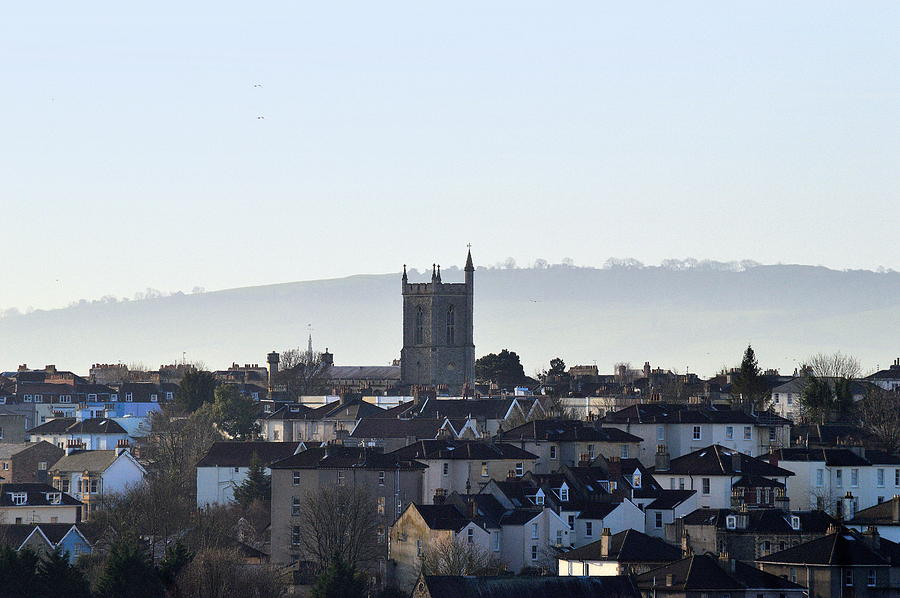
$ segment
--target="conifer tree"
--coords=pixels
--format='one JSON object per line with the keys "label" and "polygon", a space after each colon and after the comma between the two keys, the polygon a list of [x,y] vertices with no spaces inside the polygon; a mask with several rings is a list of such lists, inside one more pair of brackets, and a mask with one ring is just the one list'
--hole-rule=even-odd
{"label": "conifer tree", "polygon": [[174,545],[170,546],[166,549],[165,555],[159,566],[159,577],[171,594],[176,597],[179,595],[178,588],[176,582],[179,573],[194,559],[194,554],[189,550],[178,540]]}
{"label": "conifer tree", "polygon": [[752,408],[762,411],[767,407],[767,387],[764,380],[752,346],[748,345],[744,353],[739,370],[734,377],[732,383],[732,396],[738,399],[744,408]]}
{"label": "conifer tree", "polygon": [[38,565],[37,570],[36,584],[38,591],[36,595],[45,596],[56,596],[68,598],[91,598],[89,582],[81,570],[69,563],[69,552],[63,553],[58,547],[53,551],[43,556]]}
{"label": "conifer tree", "polygon": [[367,595],[367,586],[365,577],[336,554],[325,570],[317,579],[311,593],[311,598],[361,598]]}
{"label": "conifer tree", "polygon": [[31,598],[36,595],[36,573],[38,558],[34,552],[28,549],[17,552],[8,546],[1,546],[0,551],[0,596],[7,598]]}
{"label": "conifer tree", "polygon": [[98,598],[159,598],[163,593],[163,588],[158,573],[135,541],[122,540],[112,546],[105,569],[98,583],[96,594]]}
{"label": "conifer tree", "polygon": [[236,487],[233,492],[235,501],[245,508],[249,506],[254,500],[259,500],[265,502],[270,502],[271,498],[271,476],[265,473],[265,467],[258,457],[257,453],[252,453],[248,475],[242,484]]}

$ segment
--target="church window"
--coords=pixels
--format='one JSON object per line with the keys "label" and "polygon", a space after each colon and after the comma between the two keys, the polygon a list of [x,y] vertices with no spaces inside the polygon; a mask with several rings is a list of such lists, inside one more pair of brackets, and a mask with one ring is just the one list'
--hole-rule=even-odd
{"label": "church window", "polygon": [[424,344],[424,335],[423,312],[422,307],[418,306],[416,309],[415,324],[415,344]]}
{"label": "church window", "polygon": [[454,309],[453,305],[449,305],[447,312],[447,319],[446,328],[447,344],[451,345],[455,344],[455,318]]}

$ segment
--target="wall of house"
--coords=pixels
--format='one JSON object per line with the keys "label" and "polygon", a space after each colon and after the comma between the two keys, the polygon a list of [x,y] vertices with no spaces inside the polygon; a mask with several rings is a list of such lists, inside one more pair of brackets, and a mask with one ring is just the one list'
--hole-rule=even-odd
{"label": "wall of house", "polygon": [[235,487],[240,485],[246,480],[250,467],[197,467],[197,506],[204,507],[214,504],[226,505],[233,500],[233,491]]}
{"label": "wall of house", "polygon": [[10,470],[0,472],[7,482],[18,483],[48,483],[47,471],[66,453],[62,449],[48,443],[37,443],[13,455],[10,461]]}
{"label": "wall of house", "polygon": [[819,566],[795,566],[776,564],[762,563],[761,567],[763,571],[791,579],[792,568],[796,575],[796,583],[808,587],[808,598],[832,598],[842,596],[851,596],[855,598],[873,598],[886,596],[884,588],[889,586],[889,567],[876,567],[876,587],[867,587],[867,579],[869,567],[852,567],[853,575],[853,587],[845,587],[844,582],[844,569],[839,567]]}
{"label": "wall of house", "polygon": [[427,546],[443,541],[447,541],[453,536],[453,532],[449,530],[431,530],[415,509],[407,508],[390,529],[389,546],[389,557],[395,564],[393,572],[393,585],[405,592],[409,591],[413,586],[418,576],[421,554]]}
{"label": "wall of house", "polygon": [[140,466],[127,455],[122,453],[102,474],[102,489],[105,494],[123,492],[129,487],[140,484],[143,478],[143,472]]}
{"label": "wall of house", "polygon": [[[836,501],[850,491],[858,500],[857,508],[861,510],[878,504],[878,499],[889,500],[894,494],[900,494],[900,485],[896,484],[896,472],[899,468],[894,465],[879,465],[852,467],[828,467],[824,462],[780,461],[778,466],[796,473],[787,483],[787,493],[792,509],[808,510],[817,508],[817,499],[822,498],[828,511],[834,515]],[[859,479],[856,485],[852,484],[852,469],[859,469]],[[816,470],[823,470],[823,483],[818,486]],[[878,484],[878,469],[883,470],[884,484]],[[841,486],[837,485],[837,470],[842,472]]]}
{"label": "wall of house", "polygon": [[563,559],[559,559],[558,564],[558,576],[618,576],[620,570],[619,563],[615,561],[571,561]]}
{"label": "wall of house", "polygon": [[27,505],[23,506],[12,506],[0,507],[0,522],[13,524],[20,523],[28,524],[33,523],[76,523],[79,519],[80,505],[37,506]]}
{"label": "wall of house", "polygon": [[27,425],[26,424],[26,416],[23,414],[0,414],[0,443],[21,443],[25,442]]}
{"label": "wall of house", "polygon": [[[434,504],[434,495],[436,489],[444,489],[446,496],[455,491],[462,494],[467,492],[467,482],[471,493],[476,493],[491,480],[503,481],[507,479],[510,471],[515,472],[517,462],[523,465],[523,473],[533,470],[533,460],[511,460],[491,459],[486,461],[461,459],[445,460],[431,460],[419,459],[416,460],[429,466],[424,475],[423,488],[423,496],[416,501],[425,504]],[[487,463],[487,476],[482,475],[482,463]],[[445,462],[448,466],[448,473],[444,476],[443,471]]]}
{"label": "wall of house", "polygon": [[[665,489],[681,489],[680,481],[684,480],[684,489],[698,491],[695,496],[697,503],[697,508],[731,508],[731,490],[732,476],[712,476],[658,473],[653,475],[657,482]],[[710,490],[708,494],[703,493],[703,478],[710,478]],[[740,478],[734,477],[734,481]]]}

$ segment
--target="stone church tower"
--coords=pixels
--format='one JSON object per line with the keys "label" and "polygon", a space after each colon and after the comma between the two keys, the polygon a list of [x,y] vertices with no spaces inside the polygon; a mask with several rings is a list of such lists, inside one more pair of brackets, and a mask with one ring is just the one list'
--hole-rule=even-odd
{"label": "stone church tower", "polygon": [[470,249],[465,266],[465,278],[463,283],[442,283],[439,265],[434,267],[431,283],[408,283],[405,265],[402,280],[403,308],[403,346],[401,354],[401,383],[408,385],[424,385],[428,386],[447,385],[451,394],[462,392],[464,384],[473,387],[475,356],[473,325],[474,268]]}

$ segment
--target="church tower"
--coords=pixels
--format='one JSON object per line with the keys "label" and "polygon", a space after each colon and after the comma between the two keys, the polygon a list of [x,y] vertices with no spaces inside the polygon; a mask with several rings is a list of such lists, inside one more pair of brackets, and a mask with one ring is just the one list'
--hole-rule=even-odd
{"label": "church tower", "polygon": [[470,249],[464,270],[465,276],[463,283],[442,283],[439,265],[433,265],[432,280],[428,283],[408,283],[405,265],[402,280],[403,308],[403,347],[401,353],[401,380],[403,384],[432,386],[447,385],[451,394],[461,393],[466,384],[473,388],[475,355],[473,324],[474,268]]}

